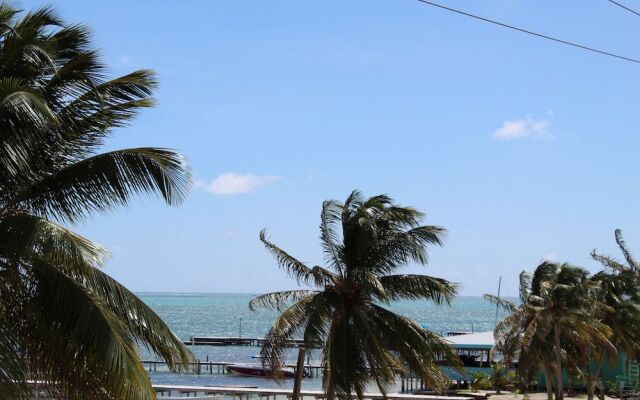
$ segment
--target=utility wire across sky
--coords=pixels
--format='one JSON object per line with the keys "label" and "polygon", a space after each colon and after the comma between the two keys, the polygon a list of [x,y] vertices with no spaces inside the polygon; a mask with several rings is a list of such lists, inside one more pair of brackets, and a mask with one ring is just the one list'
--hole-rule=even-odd
{"label": "utility wire across sky", "polygon": [[620,3],[613,0],[607,0],[611,3],[615,4],[615,5],[624,9],[638,16],[640,16],[640,13]]}
{"label": "utility wire across sky", "polygon": [[[635,63],[640,64],[640,60],[605,51],[561,39],[543,34],[538,33],[511,25],[476,15],[427,0],[417,0],[418,2],[472,18],[510,29],[542,38],[566,45],[578,48],[603,55]],[[617,5],[621,6],[621,5],[611,0],[608,0]]]}

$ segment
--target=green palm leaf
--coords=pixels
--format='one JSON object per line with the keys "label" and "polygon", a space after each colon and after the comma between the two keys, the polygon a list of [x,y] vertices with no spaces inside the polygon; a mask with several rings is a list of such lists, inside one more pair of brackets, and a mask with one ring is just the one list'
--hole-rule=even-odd
{"label": "green palm leaf", "polygon": [[499,297],[489,294],[484,294],[483,298],[491,303],[501,307],[507,311],[511,312],[515,312],[517,309],[517,305],[514,303],[503,298]]}
{"label": "green palm leaf", "polygon": [[151,194],[160,193],[167,203],[174,205],[180,203],[186,196],[190,182],[190,177],[185,167],[183,158],[172,151],[154,148],[138,148],[115,151],[98,155],[64,168],[54,174],[43,179],[19,193],[10,204],[11,208],[27,208],[32,212],[41,216],[63,220],[76,221],[94,211],[105,211],[119,205],[126,205],[134,194]]}
{"label": "green palm leaf", "polygon": [[318,291],[304,290],[292,290],[286,291],[274,292],[258,296],[252,299],[249,304],[249,308],[253,311],[259,308],[271,308],[279,310],[285,305],[293,301],[298,301],[311,295],[318,293]]}
{"label": "green palm leaf", "polygon": [[[75,281],[46,263],[33,263],[32,274],[38,285],[38,291],[30,300],[26,307],[32,314],[31,318],[34,323],[27,324],[25,331],[20,332],[27,350],[26,354],[32,375],[40,380],[49,380],[56,383],[50,390],[67,394],[72,398],[79,387],[86,396],[87,391],[107,390],[109,395],[123,399],[151,399],[154,392],[148,377],[140,362],[135,343],[130,336],[128,327],[108,306]],[[108,380],[92,389],[85,382],[98,383],[103,374],[108,376]],[[93,376],[98,367],[102,369],[102,373]],[[93,368],[78,368],[86,363]]]}
{"label": "green palm leaf", "polygon": [[284,365],[282,360],[290,341],[295,333],[300,332],[311,315],[310,308],[316,294],[310,294],[291,305],[281,313],[272,326],[265,337],[264,344],[261,350],[261,355],[265,364],[272,366],[276,371]]}
{"label": "green palm leaf", "polygon": [[13,340],[10,332],[5,325],[6,321],[0,321],[0,398],[7,399],[25,400],[31,397],[29,389],[26,384],[26,378],[25,373],[19,361],[20,355],[17,350],[18,346]]}
{"label": "green palm leaf", "polygon": [[444,279],[425,275],[387,275],[380,278],[380,281],[386,292],[392,300],[409,299],[407,300],[427,299],[432,301],[437,304],[445,303],[449,305],[457,291],[457,285]]}
{"label": "green palm leaf", "polygon": [[268,251],[273,254],[281,268],[300,283],[322,285],[331,282],[332,276],[328,271],[322,268],[311,268],[306,265],[284,251],[267,239],[267,234],[266,230],[262,230],[259,236],[260,240]]}
{"label": "green palm leaf", "polygon": [[39,217],[27,214],[17,214],[0,219],[0,248],[3,254],[14,252],[16,256],[28,261],[36,259],[45,259],[53,265],[59,265],[71,268],[80,265],[101,266],[107,255],[107,250],[101,246],[77,234],[62,226]]}
{"label": "green palm leaf", "polygon": [[324,201],[322,206],[320,230],[321,232],[320,238],[326,258],[335,271],[341,271],[343,268],[343,262],[341,258],[342,249],[339,243],[340,238],[334,227],[339,224],[341,220],[341,216],[343,209],[342,205],[338,202],[334,200]]}

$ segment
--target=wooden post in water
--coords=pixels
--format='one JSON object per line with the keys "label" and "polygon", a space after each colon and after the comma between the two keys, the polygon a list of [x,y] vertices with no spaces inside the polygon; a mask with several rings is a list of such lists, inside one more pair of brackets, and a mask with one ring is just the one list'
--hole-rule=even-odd
{"label": "wooden post in water", "polygon": [[300,400],[300,396],[302,380],[304,370],[305,352],[305,348],[302,346],[300,346],[297,360],[297,364],[295,374],[294,386],[292,396],[292,400]]}

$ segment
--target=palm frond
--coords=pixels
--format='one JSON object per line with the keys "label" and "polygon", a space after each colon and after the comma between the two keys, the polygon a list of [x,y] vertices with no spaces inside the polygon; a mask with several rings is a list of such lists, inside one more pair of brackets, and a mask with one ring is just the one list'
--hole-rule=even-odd
{"label": "palm frond", "polygon": [[[99,60],[99,53],[94,50],[86,49],[70,50],[66,47],[62,47],[61,51],[68,51],[68,57],[65,61],[46,82],[43,90],[46,97],[50,102],[52,107],[62,119],[74,116],[65,107],[79,97],[94,90],[104,78],[104,67]],[[56,48],[60,41],[82,40],[82,36],[87,35],[85,27],[80,26],[76,27],[69,27],[59,33],[64,34],[56,38]],[[84,115],[85,108],[77,107],[76,111],[81,111],[80,115]]]}
{"label": "palm frond", "polygon": [[51,27],[62,27],[64,24],[60,16],[52,6],[44,6],[29,12],[22,17],[16,24],[14,28],[15,34],[19,36],[25,36],[40,31],[44,28]]}
{"label": "palm frond", "polygon": [[[121,319],[105,304],[75,281],[46,263],[33,262],[32,271],[37,287],[36,293],[24,307],[31,315],[22,335],[31,374],[37,379],[56,383],[49,388],[56,392],[65,394],[70,398],[75,398],[78,390],[86,396],[93,393],[96,398],[117,398],[131,400],[154,399],[155,394],[148,377],[140,362],[135,343],[129,334],[129,330]],[[94,388],[87,387],[87,383],[91,384],[102,383]]]}
{"label": "palm frond", "polygon": [[308,310],[309,314],[303,334],[304,343],[307,348],[312,348],[321,346],[325,342],[327,333],[327,326],[331,318],[331,308],[328,303],[326,293],[322,292],[316,294],[310,304]]}
{"label": "palm frond", "polygon": [[283,363],[282,359],[290,341],[295,333],[302,331],[311,314],[310,307],[314,299],[317,294],[312,294],[296,302],[283,311],[276,319],[264,339],[263,345],[261,352],[263,363],[272,367],[276,371],[282,367]]}
{"label": "palm frond", "polygon": [[322,286],[331,282],[333,275],[329,275],[327,270],[319,268],[314,271],[314,270],[292,256],[271,242],[267,237],[267,232],[264,228],[259,235],[260,240],[264,245],[268,252],[272,254],[275,257],[278,264],[282,269],[299,283],[303,283],[307,285],[313,285]]}
{"label": "palm frond", "polygon": [[58,269],[87,289],[121,318],[139,342],[166,360],[170,369],[180,369],[185,367],[187,363],[193,360],[193,356],[153,310],[152,310],[131,292],[96,267],[101,265],[106,253],[105,249],[57,224],[30,215],[17,215],[0,220],[0,248],[8,246],[3,253],[8,255],[8,249],[14,249],[18,256],[30,263],[43,260],[49,265]]}
{"label": "palm frond", "polygon": [[519,275],[519,297],[521,302],[524,303],[526,302],[531,291],[531,282],[532,278],[531,274],[523,270]]}
{"label": "palm frond", "polygon": [[[428,257],[426,249],[429,244],[442,245],[442,238],[446,232],[444,228],[433,226],[421,226],[409,230],[405,232],[393,229],[389,231],[385,229],[381,230],[377,228],[374,230],[375,234],[375,239],[367,239],[367,248],[361,249],[361,254],[358,259],[363,258],[367,258],[365,265],[369,268],[375,268],[376,272],[381,273],[389,273],[406,264],[413,261],[426,266],[428,261]],[[362,261],[357,261],[357,263],[362,263]]]}
{"label": "palm frond", "polygon": [[635,270],[639,270],[638,263],[634,259],[623,238],[621,229],[615,229],[615,236],[616,242],[621,250],[628,265],[630,269]]}
{"label": "palm frond", "polygon": [[6,321],[2,320],[0,323],[0,398],[6,399],[27,400],[31,398],[31,394],[26,384],[27,381],[23,367],[20,363],[21,356],[17,350],[18,347],[9,331],[5,325]]}
{"label": "palm frond", "polygon": [[436,335],[424,329],[408,318],[400,316],[377,305],[371,305],[371,321],[383,342],[386,349],[397,352],[408,365],[411,370],[419,374],[428,386],[437,389],[443,389],[448,379],[438,365],[437,360],[441,360],[454,367],[461,366],[460,361],[449,345]]}
{"label": "palm frond", "polygon": [[403,229],[409,227],[417,228],[420,222],[425,216],[425,214],[412,207],[407,207],[397,206],[393,204],[393,200],[389,196],[384,196],[384,201],[378,201],[381,207],[380,214],[381,219],[389,221],[399,229]]}
{"label": "palm frond", "polygon": [[27,85],[19,79],[9,76],[0,79],[0,160],[5,168],[0,173],[0,187],[8,187],[12,183],[10,179],[20,174],[34,174],[35,169],[30,163],[32,155],[39,144],[37,140],[41,138],[43,130],[55,123],[56,119],[42,97],[37,90]]}
{"label": "palm frond", "polygon": [[341,217],[343,209],[342,205],[338,202],[334,200],[329,200],[324,202],[323,203],[322,208],[320,229],[321,233],[320,237],[326,259],[337,272],[341,272],[344,268],[341,254],[342,250],[342,246],[340,243],[340,237],[334,227],[341,222]]}
{"label": "palm frond", "polygon": [[249,309],[253,311],[259,308],[271,308],[279,310],[285,305],[293,301],[299,301],[307,296],[319,293],[318,291],[306,290],[291,290],[289,291],[282,291],[269,293],[254,297],[249,303]]}
{"label": "palm frond", "polygon": [[359,332],[357,339],[361,343],[362,351],[366,358],[368,370],[370,375],[375,381],[382,394],[386,395],[388,389],[394,381],[395,375],[401,371],[403,367],[402,363],[394,353],[385,347],[380,339],[379,334],[371,323],[367,311],[354,310],[351,314],[354,328]]}
{"label": "palm frond", "polygon": [[[61,104],[58,113],[60,119],[65,122],[63,135],[67,141],[67,145],[72,145],[77,157],[102,145],[104,137],[110,129],[125,126],[141,109],[152,106],[154,102],[150,96],[157,83],[153,71],[147,70],[140,70],[112,80],[102,81],[99,74],[100,70],[96,71],[98,77],[91,79],[87,82],[78,82],[74,75],[75,71],[58,71],[57,80],[49,82],[54,87],[64,85],[71,86],[79,95],[66,104]],[[91,52],[85,52],[77,56],[73,61],[79,65],[75,66],[85,74],[87,67],[95,68],[95,54]],[[63,87],[67,92],[70,87]]]}
{"label": "palm frond", "polygon": [[603,265],[607,269],[614,271],[620,271],[618,272],[624,271],[628,269],[628,267],[620,263],[613,258],[609,256],[600,254],[594,249],[590,254],[593,259]]}
{"label": "palm frond", "polygon": [[11,26],[14,22],[15,16],[19,14],[19,11],[7,3],[0,3],[0,34],[4,35],[11,30]]}
{"label": "palm frond", "polygon": [[438,226],[419,226],[421,227],[416,227],[406,232],[406,236],[413,241],[413,249],[411,253],[411,258],[415,261],[421,264],[426,265],[428,261],[426,250],[425,251],[427,245],[433,245],[442,246],[442,241],[446,233],[446,229]]}
{"label": "palm frond", "polygon": [[351,321],[347,315],[342,315],[342,318],[333,318],[330,323],[329,332],[323,355],[324,357],[323,363],[325,367],[324,374],[328,375],[333,383],[335,392],[338,398],[349,398],[353,393],[361,399],[366,383],[370,376],[368,370],[367,360],[365,350],[360,342],[356,333],[352,328]]}
{"label": "palm frond", "polygon": [[352,191],[345,201],[343,209],[343,225],[349,217],[350,212],[358,208],[363,202],[363,197],[360,191],[356,189]]}
{"label": "palm frond", "polygon": [[21,80],[11,77],[3,77],[0,81],[0,110],[7,115],[11,115],[12,117],[21,116],[25,118],[35,126],[40,127],[46,126],[56,118],[39,91],[31,87],[24,84]]}
{"label": "palm frond", "polygon": [[187,349],[179,338],[175,335],[161,318],[154,311],[132,292],[105,273],[93,267],[88,274],[80,277],[87,288],[93,293],[117,315],[124,323],[129,331],[129,335],[133,336],[138,342],[165,360],[169,369],[173,371],[181,371],[189,369],[189,364],[195,360],[195,356]]}
{"label": "palm frond", "polygon": [[4,75],[12,75],[24,79],[33,78],[34,73],[52,73],[56,67],[55,63],[48,51],[46,39],[46,30],[53,28],[59,28],[63,26],[63,22],[52,7],[42,7],[26,14],[16,22],[3,39],[3,48],[0,54],[0,63],[3,67]]}
{"label": "palm frond", "polygon": [[491,294],[484,294],[483,296],[485,300],[502,308],[507,311],[511,312],[515,312],[517,310],[517,306],[516,304],[501,297],[496,296]]}
{"label": "palm frond", "polygon": [[63,265],[68,268],[72,268],[80,264],[85,264],[95,267],[101,266],[108,254],[106,249],[58,224],[29,214],[16,214],[0,219],[0,248],[5,256],[11,254],[29,262],[35,259],[43,259],[54,265]]}
{"label": "palm frond", "polygon": [[75,221],[93,212],[107,210],[119,205],[126,205],[134,194],[140,193],[151,194],[160,194],[171,206],[180,203],[185,197],[190,185],[190,175],[181,156],[169,150],[153,148],[138,148],[115,151],[98,155],[64,168],[20,192],[8,207],[15,208],[25,208],[40,216],[62,220]]}
{"label": "palm frond", "polygon": [[423,299],[430,300],[437,304],[450,303],[457,293],[457,284],[448,281],[444,279],[425,275],[406,274],[402,275],[389,275],[380,277],[379,279],[386,292],[392,300],[398,300],[403,299],[412,300]]}

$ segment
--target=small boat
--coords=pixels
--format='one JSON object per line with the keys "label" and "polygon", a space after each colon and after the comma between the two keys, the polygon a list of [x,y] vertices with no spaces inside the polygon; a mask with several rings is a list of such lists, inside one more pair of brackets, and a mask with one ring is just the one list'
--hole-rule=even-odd
{"label": "small boat", "polygon": [[[261,377],[274,377],[275,372],[272,368],[258,364],[241,364],[238,363],[234,364],[230,364],[225,367],[228,372],[235,374],[248,376]],[[295,372],[293,368],[287,368],[289,367],[279,369],[278,372],[282,378],[295,378]]]}

